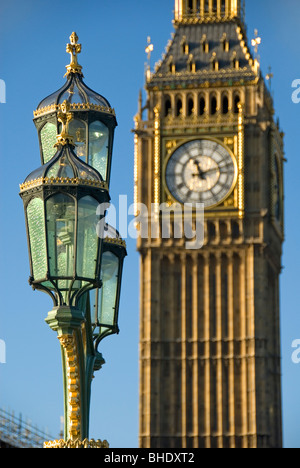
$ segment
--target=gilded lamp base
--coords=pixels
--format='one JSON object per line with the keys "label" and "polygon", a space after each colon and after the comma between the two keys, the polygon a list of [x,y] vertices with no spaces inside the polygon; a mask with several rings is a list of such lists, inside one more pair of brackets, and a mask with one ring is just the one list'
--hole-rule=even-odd
{"label": "gilded lamp base", "polygon": [[78,439],[74,440],[70,439],[66,441],[62,439],[61,440],[57,440],[46,442],[44,442],[44,447],[42,448],[61,448],[65,449],[74,448],[84,449],[89,448],[109,448],[109,444],[106,440],[102,441],[98,439],[96,442],[94,439],[89,440],[85,439],[82,441]]}

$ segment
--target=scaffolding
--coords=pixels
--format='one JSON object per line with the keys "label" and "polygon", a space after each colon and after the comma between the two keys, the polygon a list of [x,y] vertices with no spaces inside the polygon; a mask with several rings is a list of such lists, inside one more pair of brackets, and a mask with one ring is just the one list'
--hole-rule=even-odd
{"label": "scaffolding", "polygon": [[45,431],[40,430],[29,421],[23,421],[21,413],[19,417],[15,417],[14,412],[9,412],[0,408],[0,448],[42,448],[45,441],[53,440],[54,438]]}

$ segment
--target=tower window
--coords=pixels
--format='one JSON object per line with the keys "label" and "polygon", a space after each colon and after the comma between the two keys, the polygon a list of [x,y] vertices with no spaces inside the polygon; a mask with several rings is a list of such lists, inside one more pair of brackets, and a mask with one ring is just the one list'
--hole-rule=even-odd
{"label": "tower window", "polygon": [[176,115],[177,117],[181,115],[182,113],[182,100],[180,99],[178,99],[176,103]]}
{"label": "tower window", "polygon": [[200,116],[204,115],[205,111],[205,101],[204,97],[200,97],[199,106],[199,112]]}
{"label": "tower window", "polygon": [[204,43],[203,41],[202,48],[204,53],[208,53],[209,51],[209,44],[206,40]]}
{"label": "tower window", "polygon": [[208,43],[206,34],[204,34],[201,40],[201,44],[203,53],[208,53],[209,51],[209,43]]}
{"label": "tower window", "polygon": [[216,60],[216,55],[214,52],[211,59],[211,66],[213,71],[218,71],[219,69],[219,63],[217,59]]}
{"label": "tower window", "polygon": [[235,69],[239,69],[239,60],[235,58],[234,58],[232,62],[233,68]]}
{"label": "tower window", "polygon": [[236,56],[236,52],[234,52],[231,58],[232,63],[232,67],[235,69],[239,69],[239,61]]}
{"label": "tower window", "polygon": [[225,52],[229,52],[230,47],[229,46],[229,42],[228,40],[224,40],[223,43],[223,51]]}
{"label": "tower window", "polygon": [[176,67],[172,59],[168,64],[169,72],[174,74],[176,71]]}
{"label": "tower window", "polygon": [[236,222],[232,222],[232,238],[234,239],[238,239],[240,237],[240,233],[239,224]]}
{"label": "tower window", "polygon": [[227,225],[225,222],[220,222],[219,228],[220,234],[221,239],[224,240],[226,239],[228,234]]}
{"label": "tower window", "polygon": [[205,13],[209,13],[209,0],[204,0],[204,11]]}
{"label": "tower window", "polygon": [[194,112],[194,103],[193,98],[190,97],[188,100],[188,116],[192,116]]}
{"label": "tower window", "polygon": [[210,241],[213,240],[215,240],[216,235],[216,231],[215,224],[212,222],[208,222],[207,225],[208,236]]}
{"label": "tower window", "polygon": [[213,0],[213,13],[216,13],[217,11],[217,0]]}
{"label": "tower window", "polygon": [[169,97],[167,97],[165,101],[165,116],[167,116],[171,114],[171,101]]}
{"label": "tower window", "polygon": [[236,95],[234,98],[234,113],[237,114],[239,113],[239,109],[240,99],[239,95]]}
{"label": "tower window", "polygon": [[211,99],[210,111],[211,115],[215,115],[217,112],[217,100],[215,96],[214,95]]}
{"label": "tower window", "polygon": [[220,43],[221,41],[222,50],[225,52],[229,52],[229,41],[227,40],[227,36],[225,32],[222,37]]}
{"label": "tower window", "polygon": [[222,102],[222,112],[223,114],[227,114],[229,110],[229,104],[228,97],[226,96],[224,96]]}
{"label": "tower window", "polygon": [[176,67],[174,63],[173,56],[171,55],[168,59],[167,65],[168,67],[169,73],[175,73],[176,69]]}
{"label": "tower window", "polygon": [[187,64],[188,71],[194,73],[196,72],[196,65],[192,54],[190,54],[189,57]]}
{"label": "tower window", "polygon": [[225,13],[225,10],[226,0],[221,0],[221,13]]}
{"label": "tower window", "polygon": [[197,72],[196,71],[196,66],[195,62],[189,62],[189,71],[193,73]]}
{"label": "tower window", "polygon": [[185,35],[182,39],[181,44],[182,53],[188,55],[189,53],[189,46],[186,40],[186,39]]}
{"label": "tower window", "polygon": [[212,62],[212,70],[214,71],[218,71],[219,69],[219,63],[218,61],[214,59]]}

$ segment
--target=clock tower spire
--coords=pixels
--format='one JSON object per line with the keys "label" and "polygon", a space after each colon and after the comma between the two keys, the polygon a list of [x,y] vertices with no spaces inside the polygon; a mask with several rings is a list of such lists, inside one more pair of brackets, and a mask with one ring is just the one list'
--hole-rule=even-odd
{"label": "clock tower spire", "polygon": [[[175,0],[174,32],[161,59],[152,73],[148,68],[146,76],[146,103],[139,101],[139,111],[135,119],[134,197],[137,213],[147,206],[149,233],[138,238],[137,245],[140,255],[140,448],[280,448],[282,444],[281,397],[279,282],[284,235],[283,178],[284,153],[283,135],[274,119],[273,100],[260,69],[257,53],[253,53],[246,36],[242,2],[238,0]],[[204,239],[202,248],[192,249],[184,236],[177,236],[180,225],[184,233],[184,222],[174,207],[194,206],[197,202],[204,206]],[[170,207],[170,228],[166,237],[163,231],[163,207]],[[196,209],[192,213],[194,226],[199,221]],[[158,220],[158,228],[152,233],[152,224]],[[151,217],[153,203],[158,209]]]}

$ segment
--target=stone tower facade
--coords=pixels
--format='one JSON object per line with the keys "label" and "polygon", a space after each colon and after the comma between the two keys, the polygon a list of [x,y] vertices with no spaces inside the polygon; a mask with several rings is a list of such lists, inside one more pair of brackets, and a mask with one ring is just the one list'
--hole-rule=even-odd
{"label": "stone tower facade", "polygon": [[202,248],[186,248],[186,239],[175,236],[175,226],[181,223],[175,211],[171,215],[172,224],[169,238],[165,238],[160,231],[139,237],[137,244],[140,255],[140,447],[163,448],[243,448],[282,447],[279,294],[279,280],[284,233],[283,204],[283,135],[274,119],[273,101],[265,83],[255,53],[250,50],[245,30],[243,9],[239,0],[175,0],[174,33],[153,73],[148,70],[146,76],[146,103],[139,99],[139,111],[135,118],[135,166],[134,173],[137,226],[140,230],[141,205],[148,208],[148,228],[155,217],[161,222],[161,206],[204,204],[204,239]]}

